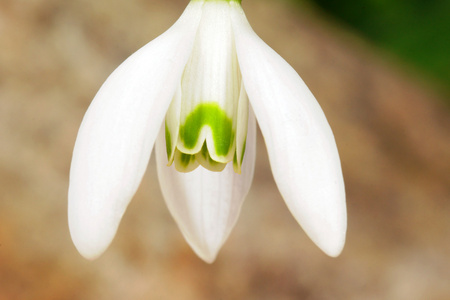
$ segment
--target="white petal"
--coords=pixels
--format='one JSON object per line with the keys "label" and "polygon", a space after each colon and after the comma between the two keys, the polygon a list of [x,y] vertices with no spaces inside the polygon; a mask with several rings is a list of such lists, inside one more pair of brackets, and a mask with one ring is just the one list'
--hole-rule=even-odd
{"label": "white petal", "polygon": [[198,255],[205,261],[210,263],[214,261],[218,251],[227,238],[237,220],[242,203],[249,190],[254,173],[256,138],[256,125],[254,117],[250,112],[248,131],[247,146],[241,174],[236,174],[233,170],[232,162],[228,164],[223,172],[212,172],[200,167],[189,173],[179,173],[173,167],[167,167],[167,158],[165,147],[164,134],[160,133],[156,143],[156,155],[158,175],[163,194],[170,211],[187,241]]}
{"label": "white petal", "polygon": [[239,5],[232,1],[233,10],[232,15],[238,58],[246,90],[265,140],[274,177],[280,191],[290,210],[312,240],[326,253],[331,256],[339,256],[345,242],[346,226],[346,209],[344,183],[338,153],[333,134],[322,110],[312,94],[292,67],[258,37],[251,28]]}
{"label": "white petal", "polygon": [[74,244],[82,255],[90,259],[96,258],[108,247],[114,236],[121,218],[128,204],[135,192],[145,171],[153,145],[182,74],[183,69],[189,57],[200,17],[202,2],[192,2],[178,21],[166,32],[133,54],[113,72],[103,85],[95,97],[84,118],[79,131],[72,159],[69,193],[69,227]]}

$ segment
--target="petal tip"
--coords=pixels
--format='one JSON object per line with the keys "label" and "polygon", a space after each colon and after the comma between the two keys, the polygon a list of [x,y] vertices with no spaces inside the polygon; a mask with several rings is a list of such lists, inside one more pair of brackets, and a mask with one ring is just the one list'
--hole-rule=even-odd
{"label": "petal tip", "polygon": [[80,247],[77,247],[77,249],[81,256],[86,259],[91,261],[95,260],[101,256],[103,254],[104,250],[100,251],[93,251],[89,249],[84,249]]}
{"label": "petal tip", "polygon": [[331,228],[322,228],[321,232],[317,232],[314,234],[310,235],[310,237],[317,246],[326,254],[331,257],[338,257],[343,250],[345,244],[346,236],[346,224],[345,222],[339,226],[334,226]]}
{"label": "petal tip", "polygon": [[108,247],[110,243],[110,239],[104,235],[100,234],[97,230],[90,231],[85,228],[80,228],[80,226],[69,226],[70,231],[72,240],[74,244],[80,255],[89,260],[94,260],[103,254],[103,253]]}
{"label": "petal tip", "polygon": [[102,255],[104,251],[108,248],[114,237],[118,226],[114,226],[109,222],[103,222],[106,220],[99,220],[100,215],[95,218],[89,217],[89,212],[85,212],[81,217],[76,210],[69,210],[69,229],[72,240],[79,253],[85,258],[92,261]]}
{"label": "petal tip", "polygon": [[205,262],[209,264],[211,264],[216,260],[217,256],[217,252],[215,253],[208,253],[202,252],[202,253],[195,251],[198,256]]}
{"label": "petal tip", "polygon": [[222,245],[223,244],[217,245],[216,243],[212,244],[209,244],[201,241],[204,239],[200,238],[201,237],[195,238],[188,234],[186,234],[184,230],[181,230],[186,240],[190,246],[197,256],[207,263],[212,264],[216,259],[219,251]]}
{"label": "petal tip", "polygon": [[345,234],[344,232],[343,237],[333,238],[329,240],[326,244],[318,245],[321,250],[326,254],[331,257],[337,257],[342,253],[345,243]]}

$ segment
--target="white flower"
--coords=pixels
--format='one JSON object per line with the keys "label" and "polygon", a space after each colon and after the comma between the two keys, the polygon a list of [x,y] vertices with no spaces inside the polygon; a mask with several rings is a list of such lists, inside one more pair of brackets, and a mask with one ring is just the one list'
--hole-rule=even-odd
{"label": "white flower", "polygon": [[254,33],[249,24],[238,0],[192,0],[179,20],[166,32],[133,54],[112,73],[96,95],[81,124],[74,150],[70,175],[69,200],[69,225],[72,238],[79,252],[86,258],[94,259],[104,252],[111,242],[129,202],[137,190],[147,166],[153,146],[155,145],[158,176],[164,197],[171,212],[187,241],[198,255],[207,262],[212,262],[236,222],[243,200],[248,192],[254,173],[256,138],[256,117],[265,140],[275,181],[289,209],[311,239],[329,256],[339,256],[345,242],[346,224],[345,192],[339,157],[332,132],[318,103],[296,72]]}

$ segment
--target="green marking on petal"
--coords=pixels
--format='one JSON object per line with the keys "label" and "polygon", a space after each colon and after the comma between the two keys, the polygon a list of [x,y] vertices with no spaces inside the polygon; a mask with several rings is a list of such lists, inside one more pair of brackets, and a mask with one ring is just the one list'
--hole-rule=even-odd
{"label": "green marking on petal", "polygon": [[189,164],[195,160],[195,155],[191,155],[183,153],[181,153],[180,160],[181,166],[186,168]]}
{"label": "green marking on petal", "polygon": [[241,169],[239,164],[237,160],[237,154],[236,151],[233,157],[233,168],[235,172],[236,173],[240,174],[241,173]]}
{"label": "green marking on petal", "polygon": [[244,141],[241,154],[240,161],[238,161],[238,159],[237,150],[234,154],[233,159],[233,168],[236,173],[241,174],[241,167],[243,160],[245,152],[246,145],[246,141]]}
{"label": "green marking on petal", "polygon": [[210,157],[206,142],[203,145],[201,150],[196,156],[197,161],[205,168],[211,171],[218,172],[222,171],[226,166],[227,163],[222,163],[218,162]]}
{"label": "green marking on petal", "polygon": [[173,162],[177,171],[187,173],[185,172],[190,172],[196,169],[199,165],[199,163],[196,158],[196,155],[192,155],[183,153],[178,150],[175,150],[174,160]]}
{"label": "green marking on petal", "polygon": [[205,159],[209,157],[209,155],[206,143],[204,143],[202,147],[201,152],[200,152],[203,158],[205,158]]}
{"label": "green marking on petal", "polygon": [[216,103],[201,103],[187,116],[185,123],[180,128],[180,133],[179,138],[187,149],[193,149],[199,141],[198,141],[201,131],[204,126],[208,126],[211,130],[214,143],[215,152],[219,156],[225,156],[228,154],[232,147],[235,136],[232,119],[228,117],[225,111]]}
{"label": "green marking on petal", "polygon": [[166,150],[168,159],[169,161],[172,156],[172,150],[171,135],[166,121],[165,123],[165,134],[166,146]]}
{"label": "green marking on petal", "polygon": [[246,147],[246,140],[244,140],[244,143],[242,149],[240,161],[242,164],[244,156]]}

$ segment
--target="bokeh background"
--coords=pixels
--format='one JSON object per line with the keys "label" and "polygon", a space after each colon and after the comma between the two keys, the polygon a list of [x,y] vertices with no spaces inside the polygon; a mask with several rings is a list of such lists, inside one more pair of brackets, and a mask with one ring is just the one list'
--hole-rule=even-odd
{"label": "bokeh background", "polygon": [[[243,6],[255,31],[299,72],[321,104],[334,131],[341,157],[347,192],[348,214],[347,244],[340,258],[328,258],[309,240],[290,214],[273,181],[263,140],[259,135],[257,166],[253,185],[234,230],[213,264],[205,264],[191,251],[168,212],[159,190],[153,157],[141,185],[124,217],[115,239],[105,254],[95,261],[87,261],[78,254],[70,239],[67,223],[67,190],[71,155],[79,124],[92,98],[109,73],[130,54],[169,27],[180,15],[188,0],[72,0],[1,0],[0,5],[0,300],[31,299],[348,299],[450,300],[450,142],[448,25],[443,12],[430,17],[428,11],[440,1],[408,1],[422,5],[420,10],[399,15],[388,9],[386,18],[372,3],[393,3],[397,1],[358,1],[359,5],[333,7],[332,2],[245,0]],[[406,36],[422,42],[398,46]],[[356,16],[372,29],[351,20],[346,14]],[[389,25],[384,34],[381,28],[384,23]],[[419,25],[431,22],[435,25],[425,27]],[[389,36],[387,42],[376,35]]]}
{"label": "bokeh background", "polygon": [[306,6],[331,17],[345,27],[354,31],[362,36],[380,51],[384,51],[384,55],[389,55],[393,58],[408,65],[419,72],[438,89],[450,96],[450,54],[450,41],[449,37],[450,29],[450,1],[444,0],[417,0],[401,1],[379,0],[363,0],[359,1],[345,0],[340,1],[328,0],[290,0],[293,4],[298,4],[300,8]]}

